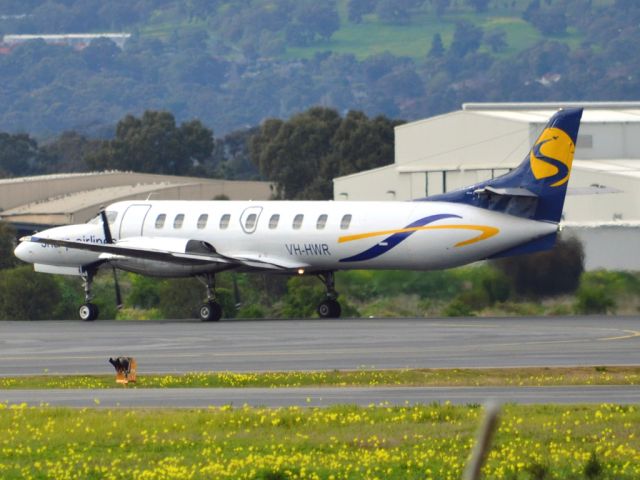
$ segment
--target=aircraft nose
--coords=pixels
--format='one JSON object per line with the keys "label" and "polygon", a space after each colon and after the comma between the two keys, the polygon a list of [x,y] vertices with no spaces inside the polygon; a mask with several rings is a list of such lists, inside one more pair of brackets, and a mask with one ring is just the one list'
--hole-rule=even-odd
{"label": "aircraft nose", "polygon": [[32,263],[32,244],[30,241],[30,237],[24,237],[20,239],[20,242],[14,250],[14,255],[21,260],[28,263]]}

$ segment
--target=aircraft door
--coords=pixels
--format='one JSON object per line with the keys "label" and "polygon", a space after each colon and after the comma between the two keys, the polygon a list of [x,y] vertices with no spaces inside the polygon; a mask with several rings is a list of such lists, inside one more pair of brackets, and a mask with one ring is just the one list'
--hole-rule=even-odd
{"label": "aircraft door", "polygon": [[256,206],[245,208],[240,217],[240,223],[242,228],[245,233],[250,234],[256,230],[259,218],[262,211],[262,207]]}
{"label": "aircraft door", "polygon": [[137,204],[128,207],[124,213],[120,226],[120,239],[130,237],[135,237],[142,236],[144,221],[151,205]]}

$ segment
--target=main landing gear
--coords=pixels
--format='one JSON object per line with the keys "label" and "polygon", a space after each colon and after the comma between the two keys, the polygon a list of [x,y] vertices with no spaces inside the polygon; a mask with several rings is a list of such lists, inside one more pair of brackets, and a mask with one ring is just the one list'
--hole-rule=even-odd
{"label": "main landing gear", "polygon": [[197,277],[206,287],[207,300],[199,307],[199,316],[202,322],[219,321],[222,316],[222,308],[215,298],[215,278],[214,274],[206,274],[201,277]]}
{"label": "main landing gear", "polygon": [[318,278],[325,284],[326,290],[326,298],[318,305],[317,310],[318,315],[322,318],[339,318],[341,314],[341,305],[337,300],[338,294],[335,289],[335,285],[334,272],[330,271],[318,274]]}
{"label": "main landing gear", "polygon": [[91,269],[87,270],[83,270],[81,277],[83,281],[83,286],[85,294],[85,303],[80,306],[78,310],[79,318],[84,321],[93,321],[98,318],[99,312],[97,305],[91,303],[92,297],[91,290],[93,279],[95,275],[95,271]]}

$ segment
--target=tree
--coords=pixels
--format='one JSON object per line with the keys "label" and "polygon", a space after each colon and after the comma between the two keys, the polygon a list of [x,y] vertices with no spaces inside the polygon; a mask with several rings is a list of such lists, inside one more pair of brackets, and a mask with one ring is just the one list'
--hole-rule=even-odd
{"label": "tree", "polygon": [[463,57],[478,50],[481,44],[483,33],[482,28],[467,22],[457,22],[449,53],[457,57]]}
{"label": "tree", "polygon": [[47,165],[46,173],[63,172],[81,172],[87,170],[86,157],[97,150],[102,142],[95,140],[90,140],[84,136],[74,131],[66,131],[49,143],[42,145],[40,149],[50,160]]}
{"label": "tree", "polygon": [[95,70],[102,68],[107,68],[113,66],[115,59],[121,54],[120,50],[114,42],[107,38],[97,38],[99,39],[92,40],[88,47],[83,50],[81,54],[89,67]]}
{"label": "tree", "polygon": [[348,18],[350,22],[357,23],[361,23],[364,15],[372,13],[375,9],[376,5],[376,0],[349,0],[348,5]]}
{"label": "tree", "polygon": [[450,6],[451,2],[451,0],[432,0],[432,4],[433,3],[435,8],[436,14],[439,17],[443,15]]}
{"label": "tree", "polygon": [[116,127],[116,139],[103,142],[99,151],[87,157],[87,164],[93,169],[115,169],[178,175],[188,174],[194,166],[210,156],[213,149],[213,132],[202,125],[200,121],[194,120],[177,127],[173,116],[170,112],[156,111],[146,111],[140,119],[128,114]]}
{"label": "tree", "polygon": [[0,221],[0,270],[11,268],[18,264],[18,259],[14,256],[13,251],[15,247],[16,233],[15,229],[8,223]]}
{"label": "tree", "polygon": [[295,45],[300,46],[305,46],[311,44],[318,37],[322,39],[327,40],[339,29],[340,21],[336,5],[334,0],[330,0],[322,2],[309,1],[298,3],[293,15],[293,22],[287,26],[285,33],[287,41],[291,42]]}
{"label": "tree", "polygon": [[315,107],[295,116],[286,122],[266,122],[251,142],[252,159],[259,167],[264,177],[277,183],[277,196],[281,198],[298,199],[307,198],[305,190],[312,184],[317,182],[322,161],[331,153],[331,140],[340,122],[340,117],[335,110],[319,107]]}
{"label": "tree", "polygon": [[491,30],[493,31],[486,32],[484,36],[484,42],[494,53],[498,53],[504,51],[508,45],[506,39],[506,32],[503,30]]}
{"label": "tree", "polygon": [[479,13],[487,11],[489,2],[491,0],[467,0],[467,3]]}
{"label": "tree", "polygon": [[435,33],[432,39],[431,45],[430,49],[428,53],[428,57],[433,58],[439,58],[444,55],[445,51],[440,33]]}
{"label": "tree", "polygon": [[584,270],[584,250],[580,241],[574,237],[566,239],[559,238],[554,248],[548,251],[522,256],[504,258],[496,261],[496,266],[506,274],[516,292],[522,295],[544,296],[565,294],[574,292],[579,286],[581,276]]}
{"label": "tree", "polygon": [[302,199],[328,199],[332,197],[332,179],[336,176],[376,167],[393,162],[393,127],[400,123],[381,116],[371,119],[361,112],[350,112],[342,119],[335,110],[315,107],[286,121],[273,119],[267,120],[249,142],[252,161],[258,166],[263,177],[276,183],[276,194],[279,198]]}
{"label": "tree", "polygon": [[18,176],[27,175],[37,173],[42,169],[45,161],[45,156],[39,151],[37,141],[25,133],[11,134],[0,132],[0,172],[5,172],[5,175]]}
{"label": "tree", "polygon": [[396,24],[407,24],[410,18],[409,13],[397,0],[381,0],[376,7],[376,12],[381,21]]}

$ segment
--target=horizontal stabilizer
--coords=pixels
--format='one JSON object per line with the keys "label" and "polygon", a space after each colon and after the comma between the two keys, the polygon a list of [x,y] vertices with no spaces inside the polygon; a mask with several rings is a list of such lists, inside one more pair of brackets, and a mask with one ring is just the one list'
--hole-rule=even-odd
{"label": "horizontal stabilizer", "polygon": [[602,194],[623,193],[623,191],[617,188],[604,186],[604,185],[595,184],[587,187],[569,187],[567,190],[567,195],[595,195]]}
{"label": "horizontal stabilizer", "polygon": [[490,193],[493,194],[507,196],[534,197],[537,197],[537,195],[530,191],[524,188],[515,187],[509,188],[498,188],[490,186],[485,186],[484,188],[478,189],[473,192],[474,194],[479,195]]}

